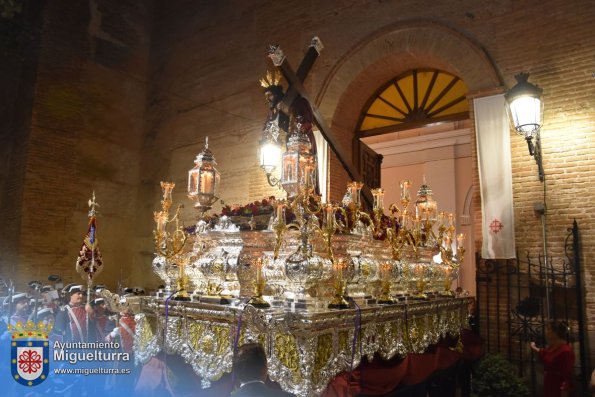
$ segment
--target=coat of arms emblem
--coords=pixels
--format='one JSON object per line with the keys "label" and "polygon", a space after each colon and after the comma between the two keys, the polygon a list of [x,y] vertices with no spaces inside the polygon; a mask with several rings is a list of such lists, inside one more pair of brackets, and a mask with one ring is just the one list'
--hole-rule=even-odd
{"label": "coat of arms emblem", "polygon": [[18,322],[15,326],[9,325],[9,331],[11,331],[11,373],[14,380],[19,383],[25,386],[35,386],[46,380],[49,373],[49,344],[48,335],[51,330],[51,325],[47,325],[43,323],[35,324],[30,320],[25,324]]}

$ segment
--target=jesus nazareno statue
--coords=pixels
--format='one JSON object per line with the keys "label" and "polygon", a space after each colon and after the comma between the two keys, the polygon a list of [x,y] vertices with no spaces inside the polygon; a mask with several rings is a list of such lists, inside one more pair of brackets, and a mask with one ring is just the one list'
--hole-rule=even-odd
{"label": "jesus nazareno statue", "polygon": [[277,142],[282,131],[287,133],[289,128],[289,118],[287,114],[281,110],[282,102],[284,95],[283,87],[279,84],[281,77],[279,72],[275,71],[274,75],[269,72],[268,71],[266,76],[259,81],[264,88],[264,94],[268,107],[267,119],[266,120],[263,129],[263,137],[271,140]]}
{"label": "jesus nazareno statue", "polygon": [[[313,132],[314,117],[311,105],[304,97],[297,95],[291,104],[287,113],[282,108],[285,94],[283,88],[280,84],[281,76],[277,70],[273,75],[268,71],[266,77],[260,80],[262,86],[265,88],[264,93],[268,108],[267,118],[263,128],[263,137],[278,142],[282,130],[286,135],[286,145],[290,135],[289,131],[294,132],[302,131],[308,138],[311,145],[311,152],[315,157],[317,153],[316,141]],[[320,194],[318,182],[318,170],[316,170],[316,194]]]}

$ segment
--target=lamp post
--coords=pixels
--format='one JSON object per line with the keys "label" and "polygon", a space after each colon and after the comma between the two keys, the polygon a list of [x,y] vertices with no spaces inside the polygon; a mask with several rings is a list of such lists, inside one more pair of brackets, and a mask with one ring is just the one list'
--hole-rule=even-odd
{"label": "lamp post", "polygon": [[[505,95],[511,120],[514,126],[515,131],[526,139],[530,155],[534,157],[538,167],[539,177],[540,181],[544,181],[544,173],[542,163],[540,136],[540,129],[542,125],[543,106],[542,97],[542,89],[535,85],[528,82],[529,73],[520,73],[515,76],[517,84],[510,89]],[[532,142],[535,137],[535,143]]]}
{"label": "lamp post", "polygon": [[[529,73],[520,73],[515,76],[517,84],[508,91],[505,96],[512,122],[517,133],[525,138],[527,142],[530,155],[533,156],[538,166],[539,180],[544,183],[545,176],[542,163],[542,158],[540,134],[540,129],[542,125],[543,106],[542,97],[542,89],[535,85],[528,82]],[[546,318],[549,319],[550,310],[549,281],[548,254],[547,249],[548,245],[547,241],[546,218],[545,195],[544,189],[544,202],[539,213],[542,225],[542,235],[544,255],[544,261],[546,268]],[[535,144],[532,142],[535,137]]]}

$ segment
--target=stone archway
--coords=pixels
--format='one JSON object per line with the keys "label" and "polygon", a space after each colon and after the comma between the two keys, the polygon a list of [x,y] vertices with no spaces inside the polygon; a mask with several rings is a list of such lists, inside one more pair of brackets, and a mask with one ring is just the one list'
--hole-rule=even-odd
{"label": "stone archway", "polygon": [[316,103],[322,114],[340,128],[355,124],[360,111],[375,89],[388,80],[410,69],[428,67],[444,70],[461,78],[468,85],[470,96],[487,91],[502,90],[504,85],[495,65],[480,44],[452,28],[434,21],[416,20],[393,24],[370,35],[354,46],[337,62],[325,80],[316,97]]}

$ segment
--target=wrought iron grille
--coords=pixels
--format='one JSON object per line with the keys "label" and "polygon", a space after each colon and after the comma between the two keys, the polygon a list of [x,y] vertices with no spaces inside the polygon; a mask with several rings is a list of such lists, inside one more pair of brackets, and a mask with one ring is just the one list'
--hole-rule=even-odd
{"label": "wrought iron grille", "polygon": [[[545,263],[541,254],[535,257],[528,254],[523,258],[508,260],[493,260],[483,259],[478,255],[476,259],[477,309],[479,332],[485,339],[486,352],[499,353],[507,357],[509,361],[517,365],[519,374],[527,379],[533,395],[538,395],[541,388],[542,368],[529,347],[529,342],[534,341],[542,346],[545,342],[545,328],[549,320],[563,320],[569,324],[571,340],[576,353],[575,370],[578,390],[585,394],[590,374],[588,339],[586,334],[584,288],[581,265],[580,242],[578,225],[575,220],[565,239],[565,258],[551,258]],[[546,308],[546,297],[549,292],[549,314]]]}

